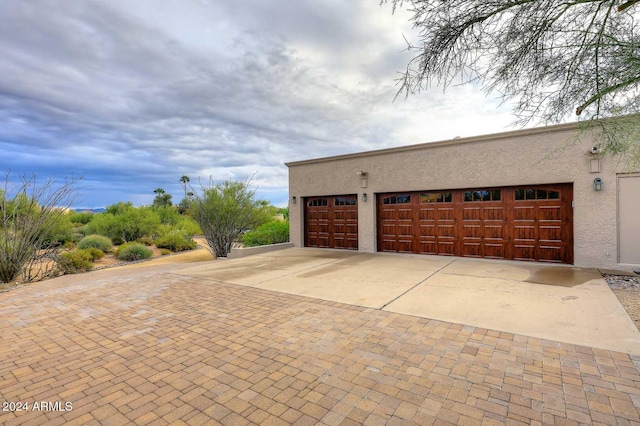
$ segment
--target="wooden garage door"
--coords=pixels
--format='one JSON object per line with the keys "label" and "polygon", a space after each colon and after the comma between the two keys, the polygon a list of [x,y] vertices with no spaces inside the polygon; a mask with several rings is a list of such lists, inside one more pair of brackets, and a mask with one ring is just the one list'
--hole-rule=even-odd
{"label": "wooden garage door", "polygon": [[379,194],[377,198],[378,236],[378,250],[383,251],[505,259],[566,263],[573,263],[572,184],[547,185],[459,190],[431,191]]}
{"label": "wooden garage door", "polygon": [[333,248],[358,250],[358,228],[357,195],[342,195],[341,196],[319,197],[313,197],[305,198],[305,247]]}

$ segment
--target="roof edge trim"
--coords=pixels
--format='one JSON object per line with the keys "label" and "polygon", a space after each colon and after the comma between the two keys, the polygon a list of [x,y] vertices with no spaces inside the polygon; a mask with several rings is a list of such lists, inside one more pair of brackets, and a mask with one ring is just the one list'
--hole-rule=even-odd
{"label": "roof edge trim", "polygon": [[520,129],[511,131],[445,140],[408,145],[339,155],[284,163],[287,167],[318,163],[347,159],[360,158],[369,156],[403,152],[453,145],[459,145],[505,139],[513,137],[518,137],[575,130],[586,123],[583,122],[573,122],[547,126],[524,129]]}

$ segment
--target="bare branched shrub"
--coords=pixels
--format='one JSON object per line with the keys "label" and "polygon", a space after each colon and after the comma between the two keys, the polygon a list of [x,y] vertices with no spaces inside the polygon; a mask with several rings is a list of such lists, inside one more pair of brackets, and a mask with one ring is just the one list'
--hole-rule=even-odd
{"label": "bare branched shrub", "polygon": [[76,185],[82,178],[67,178],[62,185],[55,187],[53,182],[49,179],[42,184],[38,182],[35,175],[30,178],[21,176],[16,184],[11,182],[9,173],[6,174],[3,186],[0,190],[0,282],[8,283],[20,276],[25,283],[45,278],[56,273],[55,259],[59,249],[59,242],[50,239],[50,232],[63,217],[69,207],[73,205],[77,196]]}

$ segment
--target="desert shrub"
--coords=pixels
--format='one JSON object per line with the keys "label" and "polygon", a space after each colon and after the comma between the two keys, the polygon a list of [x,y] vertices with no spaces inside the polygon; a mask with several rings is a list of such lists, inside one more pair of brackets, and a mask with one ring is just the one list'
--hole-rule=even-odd
{"label": "desert shrub", "polygon": [[180,229],[174,229],[166,225],[161,228],[162,230],[160,236],[155,239],[155,243],[158,248],[166,248],[176,252],[180,251],[191,250],[197,247],[196,242],[192,240],[191,235]]}
{"label": "desert shrub", "polygon": [[129,242],[121,245],[114,253],[116,257],[120,260],[134,261],[136,260],[147,259],[151,257],[153,253],[152,250],[142,244],[135,242]]}
{"label": "desert shrub", "polygon": [[72,234],[72,238],[71,241],[77,244],[77,243],[85,237],[84,233],[80,230],[75,228]]}
{"label": "desert shrub", "polygon": [[89,271],[93,268],[92,257],[88,250],[78,250],[74,251],[61,253],[57,258],[56,263],[61,271],[66,274],[71,274]]}
{"label": "desert shrub", "polygon": [[242,238],[243,245],[251,247],[254,246],[266,245],[287,242],[289,241],[289,223],[282,221],[273,221],[262,225],[255,229],[244,234]]}
{"label": "desert shrub", "polygon": [[202,235],[202,231],[197,221],[193,217],[181,215],[174,225],[174,228],[182,230],[185,234],[191,237],[195,235]]}
{"label": "desert shrub", "polygon": [[160,225],[160,219],[157,213],[150,208],[146,207],[134,207],[130,202],[126,203],[121,202],[110,206],[102,213],[94,215],[94,217],[87,225],[87,232],[94,234],[100,234],[109,237],[114,243],[123,242],[131,242],[143,237],[150,237],[156,234],[157,230]]}
{"label": "desert shrub", "polygon": [[73,212],[68,215],[70,222],[74,224],[85,225],[91,221],[94,215],[93,213],[81,212]]}
{"label": "desert shrub", "polygon": [[136,242],[140,243],[146,246],[150,246],[154,244],[154,240],[148,237],[137,238]]}
{"label": "desert shrub", "polygon": [[176,207],[169,205],[157,205],[152,206],[152,210],[157,214],[160,220],[161,224],[175,225],[179,219],[180,215]]}
{"label": "desert shrub", "polygon": [[59,215],[51,220],[46,227],[43,237],[43,240],[39,248],[54,246],[60,246],[67,242],[72,241],[73,237],[73,227],[67,215]]}
{"label": "desert shrub", "polygon": [[81,249],[95,248],[100,250],[103,252],[108,252],[112,251],[113,247],[112,241],[108,237],[101,235],[94,234],[85,237],[80,240],[78,244],[78,248]]}
{"label": "desert shrub", "polygon": [[114,245],[118,245],[118,246],[126,243],[126,241],[120,237],[116,236],[117,237],[112,238],[112,243],[113,241]]}
{"label": "desert shrub", "polygon": [[167,249],[160,249],[160,254],[163,256],[171,254],[171,250]]}
{"label": "desert shrub", "polygon": [[91,260],[94,261],[101,259],[105,256],[104,252],[103,251],[99,249],[94,247],[92,247],[85,249],[81,249],[86,252],[91,256]]}
{"label": "desert shrub", "polygon": [[197,245],[196,242],[190,239],[187,239],[182,235],[178,233],[174,233],[155,239],[157,248],[165,248],[175,252],[195,249]]}

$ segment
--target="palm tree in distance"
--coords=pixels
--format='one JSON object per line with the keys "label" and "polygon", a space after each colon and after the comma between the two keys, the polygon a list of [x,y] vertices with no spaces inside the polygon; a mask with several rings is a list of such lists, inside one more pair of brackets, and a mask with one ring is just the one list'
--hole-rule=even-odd
{"label": "palm tree in distance", "polygon": [[188,195],[187,190],[187,183],[191,182],[190,181],[190,179],[188,176],[184,175],[180,178],[181,185],[182,184],[185,196],[183,197],[186,199]]}

